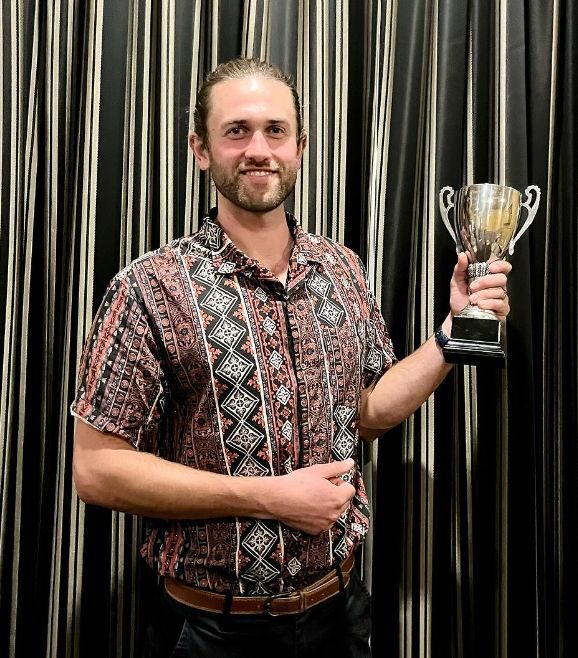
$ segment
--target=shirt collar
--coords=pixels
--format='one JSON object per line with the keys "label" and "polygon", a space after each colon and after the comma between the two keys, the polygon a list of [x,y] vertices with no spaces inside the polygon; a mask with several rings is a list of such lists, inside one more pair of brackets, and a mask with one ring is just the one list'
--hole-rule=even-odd
{"label": "shirt collar", "polygon": [[[244,272],[248,277],[259,271],[263,271],[259,263],[252,259],[240,250],[236,246],[217,222],[217,208],[212,208],[204,219],[203,224],[198,233],[198,238],[211,253],[213,265],[218,272],[226,274]],[[317,263],[322,259],[321,239],[304,231],[291,213],[285,212],[286,221],[294,241],[294,247],[290,258],[300,265],[305,265],[310,262]]]}

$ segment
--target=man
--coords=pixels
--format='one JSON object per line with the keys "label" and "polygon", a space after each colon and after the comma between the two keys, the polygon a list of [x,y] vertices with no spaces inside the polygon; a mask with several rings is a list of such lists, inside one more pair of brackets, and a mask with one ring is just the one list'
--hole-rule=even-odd
{"label": "man", "polygon": [[[368,531],[367,501],[356,458],[357,437],[374,438],[412,413],[431,393],[450,370],[434,337],[396,366],[391,343],[358,257],[333,241],[304,233],[282,205],[294,186],[306,143],[297,92],[289,79],[275,67],[253,60],[232,60],[210,74],[199,94],[190,144],[200,169],[211,172],[219,201],[199,232],[138,259],[115,277],[100,308],[83,355],[73,412],[83,421],[75,424],[74,479],[82,500],[150,518],[142,556],[161,577],[163,603],[179,621],[176,637],[163,637],[158,624],[149,631],[148,655],[247,656],[369,655],[369,613],[367,596],[353,567],[353,553]],[[450,286],[450,312],[442,327],[449,334],[452,316],[472,301],[505,317],[509,311],[505,288],[509,264],[498,260],[469,296],[465,280],[466,257],[460,256]]]}

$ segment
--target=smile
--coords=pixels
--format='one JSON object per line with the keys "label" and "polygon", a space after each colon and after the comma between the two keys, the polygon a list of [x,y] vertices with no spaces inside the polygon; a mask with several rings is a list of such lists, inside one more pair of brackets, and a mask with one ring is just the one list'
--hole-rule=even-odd
{"label": "smile", "polygon": [[244,171],[240,173],[242,173],[249,176],[260,177],[264,177],[272,175],[276,173],[275,171],[261,170],[250,170],[248,171]]}

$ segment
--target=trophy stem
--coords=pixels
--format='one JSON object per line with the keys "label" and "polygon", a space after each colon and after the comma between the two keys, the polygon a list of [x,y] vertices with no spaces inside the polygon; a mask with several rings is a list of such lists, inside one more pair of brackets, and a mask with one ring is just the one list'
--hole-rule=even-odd
{"label": "trophy stem", "polygon": [[487,262],[475,262],[469,264],[467,273],[468,279],[470,283],[475,279],[480,278],[489,274],[489,267]]}

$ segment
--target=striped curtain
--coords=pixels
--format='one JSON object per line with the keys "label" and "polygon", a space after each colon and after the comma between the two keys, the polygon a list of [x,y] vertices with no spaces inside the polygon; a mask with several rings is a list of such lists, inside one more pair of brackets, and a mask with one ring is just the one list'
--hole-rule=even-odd
{"label": "striped curtain", "polygon": [[505,370],[457,367],[431,399],[407,421],[367,449],[363,458],[374,511],[374,533],[362,556],[366,582],[373,588],[374,655],[418,658],[535,656],[539,658],[578,655],[573,592],[578,583],[578,494],[576,482],[578,417],[577,166],[578,158],[577,9],[573,0],[116,0],[1,0],[0,204],[0,656],[137,656],[146,619],[149,581],[137,555],[141,537],[140,520],[80,503],[71,479],[72,423],[68,410],[83,342],[109,278],[137,255],[195,229],[216,192],[195,167],[186,141],[198,83],[219,62],[238,55],[266,58],[294,75],[302,97],[309,144],[291,206],[305,228],[337,239],[358,251],[366,263],[400,357],[410,352],[431,334],[447,311],[448,285],[456,255],[436,209],[439,188],[488,181],[515,186],[540,185],[543,201],[533,226],[517,246],[509,288],[513,309],[508,324],[508,364]]}

